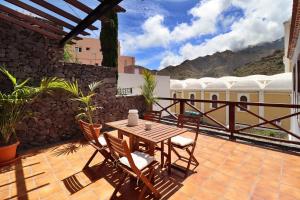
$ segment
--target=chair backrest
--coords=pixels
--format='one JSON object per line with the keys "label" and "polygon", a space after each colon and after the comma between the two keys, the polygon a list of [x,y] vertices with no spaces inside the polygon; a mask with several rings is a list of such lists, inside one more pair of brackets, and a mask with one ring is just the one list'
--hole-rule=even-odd
{"label": "chair backrest", "polygon": [[87,141],[90,143],[97,145],[98,147],[102,147],[103,146],[99,143],[97,134],[96,133],[93,125],[88,123],[81,120],[78,121],[78,122],[80,126],[81,130],[83,133]]}
{"label": "chair backrest", "polygon": [[186,127],[190,127],[195,128],[195,141],[197,140],[200,127],[201,116],[200,115],[198,116],[189,116],[181,114],[179,115],[178,116],[177,126],[179,127],[182,128],[185,126]]}
{"label": "chair backrest", "polygon": [[156,122],[160,122],[161,118],[161,111],[147,111],[149,112],[145,112],[144,117],[145,120]]}
{"label": "chair backrest", "polygon": [[104,132],[104,136],[106,140],[107,144],[108,147],[112,156],[116,161],[120,158],[122,157],[126,157],[127,158],[131,168],[136,174],[140,174],[141,173],[138,169],[134,163],[133,159],[130,152],[129,148],[126,141],[113,136],[111,134],[105,133]]}

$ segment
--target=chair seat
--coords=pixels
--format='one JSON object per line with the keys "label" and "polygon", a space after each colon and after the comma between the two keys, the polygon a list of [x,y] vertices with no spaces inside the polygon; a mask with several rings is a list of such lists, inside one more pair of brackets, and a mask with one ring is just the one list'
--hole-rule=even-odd
{"label": "chair seat", "polygon": [[[101,145],[105,147],[106,145],[107,147],[107,143],[103,135],[102,135],[98,137],[98,141]],[[94,143],[95,141],[96,140],[91,141]]]}
{"label": "chair seat", "polygon": [[172,138],[171,139],[171,143],[178,146],[184,147],[190,145],[194,143],[194,140],[189,138],[187,138],[179,135],[177,136],[176,136]]}
{"label": "chair seat", "polygon": [[[131,154],[132,158],[134,162],[134,163],[139,170],[141,170],[143,169],[149,165],[155,160],[153,156],[151,156],[148,154],[142,152],[136,151],[132,153]],[[119,160],[122,164],[130,168],[131,168],[128,159],[125,157],[121,157]]]}

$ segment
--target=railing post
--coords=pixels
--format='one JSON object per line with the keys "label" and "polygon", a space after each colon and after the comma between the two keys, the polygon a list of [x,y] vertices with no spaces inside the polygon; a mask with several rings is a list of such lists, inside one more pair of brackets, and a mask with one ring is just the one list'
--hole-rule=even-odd
{"label": "railing post", "polygon": [[184,114],[185,108],[185,104],[184,100],[180,100],[180,114]]}
{"label": "railing post", "polygon": [[231,136],[230,134],[230,139],[234,140],[235,124],[235,103],[233,102],[229,102],[229,128],[230,132]]}

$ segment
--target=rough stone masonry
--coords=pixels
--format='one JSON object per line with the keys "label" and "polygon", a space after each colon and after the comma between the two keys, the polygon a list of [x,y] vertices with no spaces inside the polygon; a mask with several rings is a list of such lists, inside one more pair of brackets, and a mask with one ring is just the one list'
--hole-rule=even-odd
{"label": "rough stone masonry", "polygon": [[[146,107],[142,96],[120,97],[116,97],[117,89],[116,69],[99,66],[68,63],[63,63],[63,48],[59,47],[58,41],[50,40],[39,34],[9,23],[4,22],[0,20],[0,65],[5,65],[7,69],[19,79],[24,80],[29,77],[32,85],[36,85],[44,77],[57,77],[72,81],[77,80],[81,89],[87,91],[88,84],[97,81],[103,81],[102,85],[96,92],[95,101],[98,106],[104,107],[96,113],[95,118],[97,122],[103,124],[106,122],[126,118],[129,109],[137,108],[142,113],[145,111]],[[24,119],[17,128],[18,136],[21,142],[21,147],[26,148],[59,142],[68,139],[81,136],[80,130],[74,119],[77,112],[78,103],[70,100],[70,96],[63,91],[59,91],[54,95],[45,94],[31,104],[27,108],[33,115]],[[11,90],[9,82],[0,76],[0,87],[1,91],[7,91]]]}

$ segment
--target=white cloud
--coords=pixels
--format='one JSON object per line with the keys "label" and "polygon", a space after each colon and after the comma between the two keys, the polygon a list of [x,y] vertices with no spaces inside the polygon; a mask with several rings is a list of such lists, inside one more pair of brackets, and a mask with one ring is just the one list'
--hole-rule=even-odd
{"label": "white cloud", "polygon": [[142,33],[137,35],[131,34],[122,34],[121,38],[122,47],[124,48],[124,52],[129,51],[134,51],[138,49],[148,48],[153,47],[165,47],[171,43],[169,42],[175,42],[184,41],[195,37],[199,37],[202,35],[213,33],[216,31],[216,25],[218,16],[230,5],[230,0],[203,0],[188,12],[191,16],[191,23],[181,23],[176,26],[172,31],[166,26],[164,24],[164,16],[160,14],[155,15],[150,17],[146,20],[142,26]]}
{"label": "white cloud", "polygon": [[[163,68],[169,65],[179,64],[186,59],[195,59],[196,57],[208,55],[212,54],[218,51],[231,50],[236,50],[244,48],[250,45],[254,45],[263,42],[268,42],[276,40],[283,36],[283,22],[289,18],[291,14],[291,1],[283,0],[253,0],[249,1],[239,0],[232,0],[232,5],[242,8],[245,14],[245,17],[233,23],[231,27],[231,31],[227,33],[218,35],[203,43],[196,45],[189,43],[186,44],[181,47],[178,53],[168,53],[168,56],[163,58],[160,64],[160,68]],[[177,63],[173,61],[178,61]]]}
{"label": "white cloud", "polygon": [[193,16],[192,21],[190,24],[186,23],[182,23],[176,26],[172,32],[171,34],[172,40],[173,41],[183,41],[194,37],[198,37],[205,34],[214,33],[216,30],[216,24],[218,16],[225,10],[229,7],[231,1],[227,0],[205,0],[198,4],[188,12]]}
{"label": "white cloud", "polygon": [[159,47],[161,46],[166,47],[169,43],[170,37],[170,33],[168,29],[168,28],[163,25],[164,17],[161,15],[155,15],[155,16],[148,18],[145,22],[142,27],[143,33],[139,35],[135,36],[134,36],[127,34],[123,34],[123,39],[121,40],[122,44],[122,48],[124,48],[124,51],[133,51],[137,49],[153,47]]}

